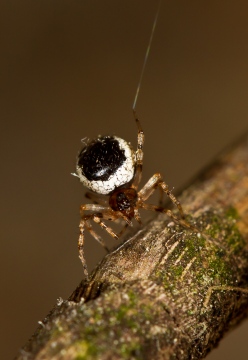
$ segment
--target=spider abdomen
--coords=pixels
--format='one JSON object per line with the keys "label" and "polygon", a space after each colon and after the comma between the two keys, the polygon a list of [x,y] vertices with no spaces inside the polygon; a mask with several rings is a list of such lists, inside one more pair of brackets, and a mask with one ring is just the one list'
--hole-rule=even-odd
{"label": "spider abdomen", "polygon": [[100,136],[84,147],[79,154],[76,168],[78,176],[81,182],[90,189],[100,194],[108,194],[117,188],[130,182],[134,176],[135,164],[135,155],[129,144],[124,140],[115,136]]}

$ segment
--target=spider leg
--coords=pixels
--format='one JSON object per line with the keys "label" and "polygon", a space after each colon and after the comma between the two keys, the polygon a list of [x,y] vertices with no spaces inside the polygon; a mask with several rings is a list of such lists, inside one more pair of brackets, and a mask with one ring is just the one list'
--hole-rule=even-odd
{"label": "spider leg", "polygon": [[[80,209],[80,213],[82,218],[82,221],[85,221],[86,225],[89,223],[89,220],[93,220],[94,222],[98,224],[108,233],[113,237],[117,239],[118,239],[118,235],[108,226],[101,220],[103,219],[107,220],[114,221],[118,219],[120,214],[118,212],[117,214],[112,211],[109,207],[103,205],[97,204],[84,204],[86,205],[81,205]],[[96,239],[98,241],[99,241],[104,248],[108,251],[107,247],[106,246],[101,239],[100,242],[99,240],[99,236],[95,237],[93,230],[88,229]],[[94,212],[92,214],[84,215],[84,211],[90,211]]]}
{"label": "spider leg", "polygon": [[[103,229],[110,235],[114,238],[118,240],[119,237],[118,236],[112,229],[112,228],[108,226],[101,220],[101,216],[98,216],[103,214],[95,214],[97,215],[93,215],[92,220],[96,223],[100,225],[102,229]],[[112,221],[114,220],[112,219],[111,219]],[[108,220],[110,220],[109,218]]]}
{"label": "spider leg", "polygon": [[[165,213],[173,220],[177,223],[199,234],[203,237],[208,241],[222,248],[222,247],[216,240],[212,238],[207,234],[202,233],[198,228],[186,221],[182,207],[180,203],[172,193],[168,189],[168,185],[163,181],[162,176],[158,173],[153,175],[139,192],[138,194],[139,202],[138,206],[144,209],[149,210]],[[181,219],[177,218],[170,210],[166,209],[162,206],[157,206],[144,203],[145,200],[149,198],[158,187],[162,189],[171,200],[177,207],[181,215]]]}
{"label": "spider leg", "polygon": [[[153,175],[139,192],[138,195],[142,201],[144,201],[150,197],[154,192],[157,188],[160,188],[170,199],[178,209],[183,220],[185,217],[181,204],[177,199],[171,192],[168,187],[168,185],[164,182],[161,173],[157,173]],[[163,199],[160,199],[160,203],[161,201]]]}
{"label": "spider leg", "polygon": [[129,226],[132,226],[132,221],[127,217],[120,211],[115,211],[115,212],[108,206],[97,204],[85,204],[80,206],[80,214],[82,218],[84,215],[84,211],[92,211],[99,214],[102,213],[101,215],[103,215],[100,217],[104,217],[105,220],[116,221],[124,220]]}
{"label": "spider leg", "polygon": [[84,273],[87,279],[88,279],[88,271],[86,262],[84,254],[84,228],[85,222],[82,220],[81,219],[79,226],[80,234],[78,240],[78,245],[79,257],[83,266]]}
{"label": "spider leg", "polygon": [[140,205],[140,207],[146,210],[154,211],[163,213],[170,217],[172,220],[181,225],[198,233],[199,233],[199,229],[198,229],[183,219],[179,219],[178,217],[173,214],[171,210],[158,206],[142,202],[138,205]]}
{"label": "spider leg", "polygon": [[110,211],[109,207],[104,205],[98,204],[85,204],[80,206],[80,214],[82,218],[83,218],[85,214],[83,213],[86,211],[92,211],[96,213],[105,213]]}
{"label": "spider leg", "polygon": [[134,208],[134,217],[136,221],[140,224],[142,224],[142,222],[141,217],[139,213],[138,208]]}
{"label": "spider leg", "polygon": [[93,230],[91,225],[90,224],[88,219],[86,218],[85,218],[81,220],[79,226],[80,231],[80,235],[78,241],[78,243],[79,257],[83,266],[84,272],[86,276],[87,279],[88,277],[88,271],[86,261],[84,255],[84,229],[86,228],[93,237],[96,240],[104,247],[107,252],[109,252],[108,248],[102,240],[100,236]]}
{"label": "spider leg", "polygon": [[133,109],[133,112],[134,118],[136,122],[138,130],[137,142],[136,159],[136,167],[135,176],[131,187],[135,189],[137,189],[139,184],[141,180],[142,175],[143,159],[143,149],[145,137],[144,138],[144,133],[141,126],[139,119],[137,117],[135,109]]}
{"label": "spider leg", "polygon": [[[86,277],[88,278],[88,271],[86,262],[84,254],[84,237],[85,229],[89,231],[93,238],[99,242],[104,248],[108,253],[109,250],[104,242],[100,236],[94,231],[90,222],[93,221],[97,224],[115,239],[119,239],[119,236],[113,231],[111,227],[107,226],[103,220],[107,220],[114,221],[122,217],[122,214],[118,212],[115,212],[107,206],[105,206],[98,204],[85,204],[80,207],[80,211],[81,219],[79,226],[80,232],[78,243],[79,257],[82,263]],[[93,211],[93,213],[85,215],[84,212],[87,211]],[[130,225],[128,220],[125,225]],[[125,216],[123,219],[125,220]]]}

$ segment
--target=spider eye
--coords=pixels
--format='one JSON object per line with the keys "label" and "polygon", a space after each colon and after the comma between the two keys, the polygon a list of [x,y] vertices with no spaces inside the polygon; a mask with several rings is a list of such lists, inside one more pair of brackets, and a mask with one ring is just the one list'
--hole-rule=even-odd
{"label": "spider eye", "polygon": [[82,183],[90,189],[101,194],[107,194],[122,185],[126,184],[133,178],[134,172],[134,154],[128,143],[123,139],[113,136],[101,136],[94,140],[81,150],[78,157],[77,166],[77,173]]}

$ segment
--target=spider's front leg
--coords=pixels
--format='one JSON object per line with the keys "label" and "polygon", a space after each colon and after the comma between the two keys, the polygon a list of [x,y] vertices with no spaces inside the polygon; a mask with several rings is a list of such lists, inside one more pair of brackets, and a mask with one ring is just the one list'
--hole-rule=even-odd
{"label": "spider's front leg", "polygon": [[[115,239],[119,239],[119,236],[113,231],[111,227],[107,226],[103,220],[107,220],[114,221],[119,218],[118,214],[114,213],[112,209],[107,206],[96,204],[88,204],[80,206],[80,210],[81,220],[79,225],[80,233],[78,243],[79,257],[82,263],[86,277],[88,278],[88,271],[86,262],[84,254],[84,244],[85,228],[91,234],[93,238],[99,242],[104,248],[108,253],[109,251],[106,245],[102,239],[92,228],[91,221],[93,221],[99,225],[110,235]],[[91,211],[94,213],[85,215],[84,211]]]}
{"label": "spider's front leg", "polygon": [[154,192],[157,188],[160,188],[170,199],[173,203],[178,209],[181,217],[183,219],[185,219],[185,217],[181,204],[177,198],[173,195],[169,189],[167,184],[164,181],[161,174],[157,173],[153,175],[139,192],[138,195],[142,202],[143,202],[149,198]]}
{"label": "spider's front leg", "polygon": [[88,277],[88,270],[84,254],[84,231],[86,223],[86,221],[85,219],[81,219],[79,226],[80,235],[79,236],[78,241],[78,245],[79,257],[83,266],[84,273],[87,279]]}

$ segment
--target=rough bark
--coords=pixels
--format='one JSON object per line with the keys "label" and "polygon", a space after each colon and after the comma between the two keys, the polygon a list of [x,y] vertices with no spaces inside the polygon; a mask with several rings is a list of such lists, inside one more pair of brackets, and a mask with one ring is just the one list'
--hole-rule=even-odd
{"label": "rough bark", "polygon": [[223,334],[236,325],[247,315],[248,309],[248,167],[248,144],[247,138],[224,154],[181,194],[179,198],[187,215],[187,220],[199,229],[198,233],[174,223],[162,214],[141,228],[118,248],[104,258],[91,275],[89,282],[83,280],[67,301],[59,301],[18,355],[17,359],[164,359],[202,359],[212,348],[217,345]]}

